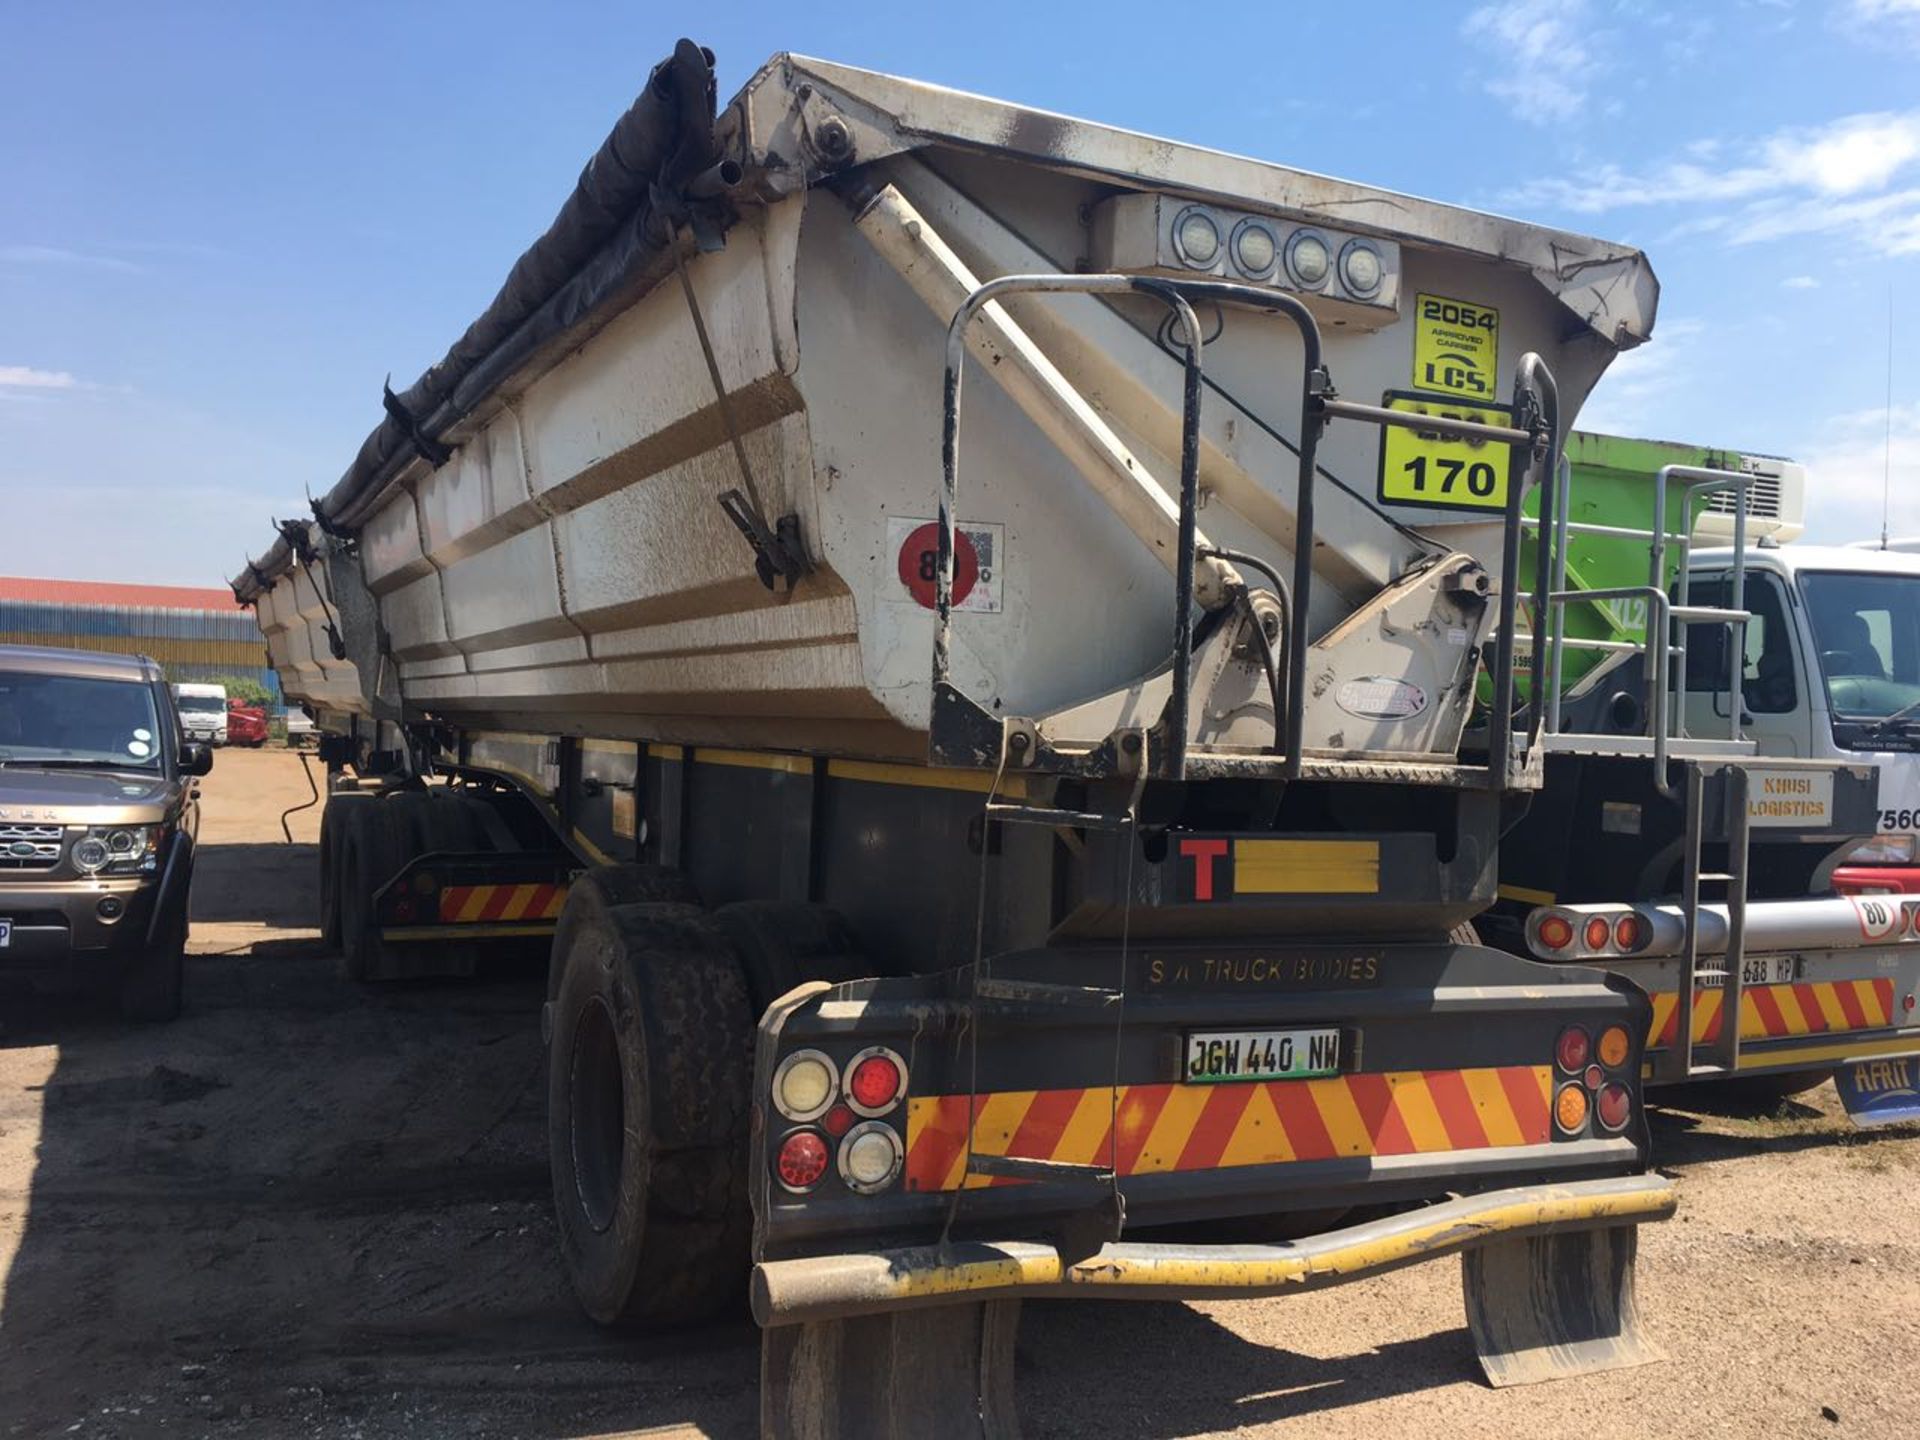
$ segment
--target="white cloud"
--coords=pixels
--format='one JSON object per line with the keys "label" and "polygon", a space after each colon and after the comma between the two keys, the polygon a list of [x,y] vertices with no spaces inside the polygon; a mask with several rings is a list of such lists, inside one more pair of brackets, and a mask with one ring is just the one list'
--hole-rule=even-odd
{"label": "white cloud", "polygon": [[1817,278],[1809,275],[1796,275],[1787,278],[1781,282],[1784,289],[1809,290],[1819,288],[1820,282]]}
{"label": "white cloud", "polygon": [[[1817,233],[1845,233],[1876,253],[1894,255],[1920,252],[1920,186],[1886,187],[1920,171],[1920,111],[1861,113],[1811,127],[1788,129],[1734,146],[1693,144],[1682,148],[1680,157],[1641,170],[1610,163],[1585,170],[1579,179],[1555,178],[1525,186],[1503,198],[1504,203],[1526,206],[1546,205],[1581,214],[1597,214],[1629,208],[1681,207],[1688,212],[1679,233],[1719,233],[1730,243],[1751,243]],[[1700,214],[1701,205],[1726,203],[1723,211]]]}
{"label": "white cloud", "polygon": [[1920,0],[1848,0],[1842,19],[1843,27],[1853,32],[1856,38],[1869,43],[1883,44],[1889,35],[1907,45],[1920,49]]}
{"label": "white cloud", "polygon": [[89,268],[128,273],[139,273],[143,267],[119,257],[37,244],[0,244],[0,262]]}
{"label": "white cloud", "polygon": [[43,370],[23,365],[0,365],[0,388],[15,388],[49,390],[74,388],[79,382],[68,372]]}
{"label": "white cloud", "polygon": [[1463,37],[1483,42],[1490,52],[1491,72],[1482,77],[1482,86],[1528,122],[1543,123],[1570,118],[1587,106],[1591,83],[1606,67],[1599,53],[1598,37],[1588,28],[1586,0],[1505,0],[1501,3],[1483,5],[1471,12],[1462,25]]}
{"label": "white cloud", "polygon": [[1876,408],[1838,416],[1828,421],[1797,457],[1808,469],[1808,539],[1831,544],[1878,538],[1881,528],[1883,497],[1887,500],[1888,526],[1894,536],[1920,535],[1920,402],[1888,409]]}

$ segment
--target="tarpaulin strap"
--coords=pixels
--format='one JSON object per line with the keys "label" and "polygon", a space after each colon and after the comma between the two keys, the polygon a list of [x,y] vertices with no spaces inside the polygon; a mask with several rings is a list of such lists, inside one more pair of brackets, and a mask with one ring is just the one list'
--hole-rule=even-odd
{"label": "tarpaulin strap", "polygon": [[797,581],[811,568],[799,539],[797,516],[782,516],[776,529],[767,522],[762,498],[745,449],[743,439],[687,267],[682,246],[670,240],[677,273],[712,384],[720,417],[727,433],[747,492],[734,489],[722,493],[717,501],[754,550],[758,576],[768,589],[774,589],[776,579],[783,580],[790,595]]}
{"label": "tarpaulin strap", "polygon": [[[316,552],[305,523],[295,520],[274,523],[292,553],[295,564],[307,572],[325,616],[323,627],[334,660],[347,659],[347,652],[332,605],[314,570]],[[256,579],[262,579],[262,591],[271,587],[255,570]],[[318,503],[310,501],[317,514],[319,509]]]}
{"label": "tarpaulin strap", "polygon": [[415,416],[391,389],[389,375],[383,383],[383,406],[387,414],[398,423],[418,453],[436,468],[446,463],[453,451],[425,434]]}
{"label": "tarpaulin strap", "polygon": [[309,507],[316,523],[325,534],[334,539],[351,542],[357,538],[357,532],[338,524],[329,517],[324,508],[324,501],[309,497]]}

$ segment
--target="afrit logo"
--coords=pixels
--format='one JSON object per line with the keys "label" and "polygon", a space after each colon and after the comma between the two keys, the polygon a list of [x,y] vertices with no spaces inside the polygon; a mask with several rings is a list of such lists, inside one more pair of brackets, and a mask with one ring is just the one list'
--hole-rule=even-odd
{"label": "afrit logo", "polygon": [[1883,1100],[1899,1096],[1920,1098],[1920,1088],[1916,1087],[1918,1063],[1912,1057],[1871,1061],[1858,1064],[1852,1068],[1852,1082],[1861,1095]]}

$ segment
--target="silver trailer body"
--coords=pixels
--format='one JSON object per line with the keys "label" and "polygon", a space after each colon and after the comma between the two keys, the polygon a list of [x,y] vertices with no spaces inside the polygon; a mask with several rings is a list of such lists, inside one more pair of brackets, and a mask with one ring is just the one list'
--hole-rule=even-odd
{"label": "silver trailer body", "polygon": [[[254,602],[287,693],[336,721],[440,718],[471,727],[924,758],[933,614],[910,575],[941,487],[942,338],[966,277],[1111,269],[1245,280],[1237,237],[1250,225],[1275,243],[1270,285],[1298,294],[1316,314],[1341,396],[1371,403],[1414,385],[1420,297],[1464,300],[1495,314],[1488,399],[1508,400],[1513,361],[1537,351],[1559,379],[1563,428],[1615,352],[1648,336],[1657,285],[1635,250],[819,61],[781,56],[759,71],[720,118],[734,220],[706,250],[659,255],[615,304],[577,317],[436,437],[444,462],[414,454],[334,491],[320,513],[350,547],[310,526],[315,561],[302,566],[284,543],[235,584]],[[1179,469],[1181,361],[1153,304],[1140,298],[1019,296],[975,326],[959,519],[975,569],[954,617],[954,681],[1005,713],[1043,716],[1132,685],[1165,663],[1172,587],[1143,511],[1170,512]],[[1218,305],[1202,315],[1207,380],[1200,464],[1206,538],[1291,566],[1301,348],[1282,319]],[[1356,424],[1331,428],[1322,442],[1312,630],[1330,631],[1429,554],[1461,550],[1498,574],[1498,516],[1375,503],[1381,431]],[[793,515],[812,570],[788,593],[768,589],[717,496],[742,486],[736,435],[767,515]],[[1413,743],[1350,715],[1319,738],[1346,752],[1448,749],[1458,733]],[[1431,626],[1415,642],[1435,653],[1383,669],[1452,682],[1465,633]],[[1355,299],[1335,258],[1355,241],[1373,250],[1382,273],[1371,298]],[[1288,248],[1301,232],[1318,236],[1333,272],[1316,287],[1294,282]],[[1222,253],[1209,272],[1172,231],[1194,209],[1214,222]],[[1012,351],[1023,337],[1055,373],[1037,383]],[[726,394],[717,398],[695,311]]]}

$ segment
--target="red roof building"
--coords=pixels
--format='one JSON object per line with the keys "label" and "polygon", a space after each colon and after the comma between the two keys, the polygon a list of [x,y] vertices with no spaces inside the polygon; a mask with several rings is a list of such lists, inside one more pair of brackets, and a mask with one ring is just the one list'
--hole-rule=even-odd
{"label": "red roof building", "polygon": [[211,587],[172,586],[0,576],[0,601],[32,602],[69,605],[102,605],[184,610],[232,610],[238,608],[232,591],[225,586]]}

